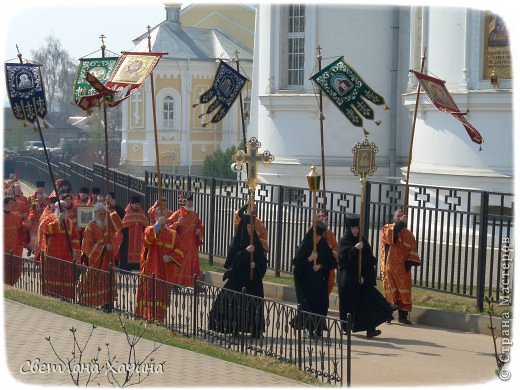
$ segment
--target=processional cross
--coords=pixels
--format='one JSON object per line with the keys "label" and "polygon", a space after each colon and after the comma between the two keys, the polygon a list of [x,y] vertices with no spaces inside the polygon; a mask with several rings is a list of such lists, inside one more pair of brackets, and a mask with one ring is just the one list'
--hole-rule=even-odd
{"label": "processional cross", "polygon": [[[234,169],[238,171],[242,169],[243,164],[246,164],[247,170],[247,180],[249,191],[249,206],[250,214],[254,207],[254,201],[257,184],[258,186],[257,167],[257,163],[263,163],[267,165],[274,161],[274,156],[267,150],[260,154],[259,153],[259,149],[261,145],[257,138],[253,137],[247,142],[246,146],[247,152],[239,149],[232,157],[234,164]],[[250,245],[253,245],[254,219],[251,214],[250,223]],[[254,254],[250,252],[250,262],[254,262]],[[251,266],[250,271],[250,279],[253,280],[253,269]]]}

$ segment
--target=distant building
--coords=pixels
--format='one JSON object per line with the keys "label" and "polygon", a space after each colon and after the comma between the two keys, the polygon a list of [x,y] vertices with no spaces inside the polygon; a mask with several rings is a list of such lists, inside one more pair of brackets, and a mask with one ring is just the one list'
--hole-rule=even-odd
{"label": "distant building", "polygon": [[[233,145],[238,145],[242,138],[242,129],[239,104],[235,103],[231,110],[221,122],[203,127],[204,118],[199,117],[208,106],[193,107],[199,100],[200,95],[212,85],[219,58],[229,62],[239,53],[241,73],[252,79],[252,59],[255,12],[254,8],[242,5],[213,5],[193,4],[181,11],[181,6],[177,4],[165,4],[166,19],[150,31],[152,52],[166,52],[153,72],[161,171],[179,170],[197,172],[206,157],[219,149],[224,150]],[[122,106],[122,130],[121,163],[130,166],[151,168],[155,166],[155,144],[150,78]],[[131,51],[148,52],[148,32],[133,40],[134,46]],[[244,104],[250,104],[251,83],[249,81],[242,91]],[[190,26],[182,24],[183,17]]]}

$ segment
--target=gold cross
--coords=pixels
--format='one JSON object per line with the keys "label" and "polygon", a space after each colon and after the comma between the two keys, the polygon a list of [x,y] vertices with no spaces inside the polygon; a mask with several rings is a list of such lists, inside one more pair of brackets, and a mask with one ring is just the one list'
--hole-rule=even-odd
{"label": "gold cross", "polygon": [[257,164],[261,162],[267,165],[274,161],[274,156],[267,150],[260,154],[258,150],[261,146],[261,143],[253,136],[246,144],[247,153],[242,150],[238,150],[232,157],[236,165],[236,168],[241,169],[243,164],[247,164],[247,174],[248,178],[247,180],[249,188],[254,188],[258,185],[257,170]]}

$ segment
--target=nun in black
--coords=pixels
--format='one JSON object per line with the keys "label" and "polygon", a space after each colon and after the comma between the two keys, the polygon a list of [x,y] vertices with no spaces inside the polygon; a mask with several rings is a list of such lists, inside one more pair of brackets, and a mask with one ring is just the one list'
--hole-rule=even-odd
{"label": "nun in black", "polygon": [[[225,290],[221,291],[216,298],[209,314],[209,329],[225,333],[235,333],[239,332],[251,333],[251,337],[261,337],[264,330],[265,323],[263,305],[263,301],[246,296],[246,306],[245,321],[239,314],[240,298],[238,294],[233,294],[226,290],[241,292],[244,287],[246,294],[264,298],[263,284],[262,280],[267,270],[267,257],[257,233],[253,229],[253,245],[250,244],[250,215],[243,215],[238,226],[227,256],[225,264],[226,271],[223,276]],[[253,253],[253,262],[251,262],[251,253]],[[251,267],[253,277],[251,278]]]}
{"label": "nun in black", "polygon": [[[336,267],[336,262],[332,251],[323,236],[328,226],[319,220],[316,227],[317,241],[316,253],[313,253],[313,228],[309,229],[301,243],[297,249],[296,255],[292,262],[295,287],[297,300],[300,305],[302,310],[304,311],[326,316],[328,312],[329,303],[328,290],[328,279],[330,271]],[[296,330],[300,327],[307,329],[311,335],[321,336],[324,321],[314,320],[308,316],[302,318],[294,317],[290,323]],[[316,257],[316,265],[313,264]]]}
{"label": "nun in black", "polygon": [[[351,313],[353,324],[352,330],[356,332],[366,330],[367,339],[380,335],[381,331],[375,328],[380,324],[390,319],[392,315],[392,309],[386,300],[376,288],[376,273],[377,259],[373,256],[371,246],[365,238],[359,243],[359,216],[354,214],[346,215],[346,230],[339,242],[338,249],[339,262],[338,283],[340,305],[340,318],[346,321],[347,313]],[[359,274],[359,251],[361,251],[361,274]]]}

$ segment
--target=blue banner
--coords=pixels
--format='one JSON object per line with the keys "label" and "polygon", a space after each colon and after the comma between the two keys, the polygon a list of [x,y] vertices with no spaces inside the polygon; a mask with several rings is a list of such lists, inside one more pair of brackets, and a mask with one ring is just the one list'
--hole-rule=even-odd
{"label": "blue banner", "polygon": [[18,119],[22,120],[26,120],[33,124],[37,119],[37,117],[44,118],[47,112],[45,93],[40,64],[29,64],[5,63],[7,90],[9,99],[14,116]]}

